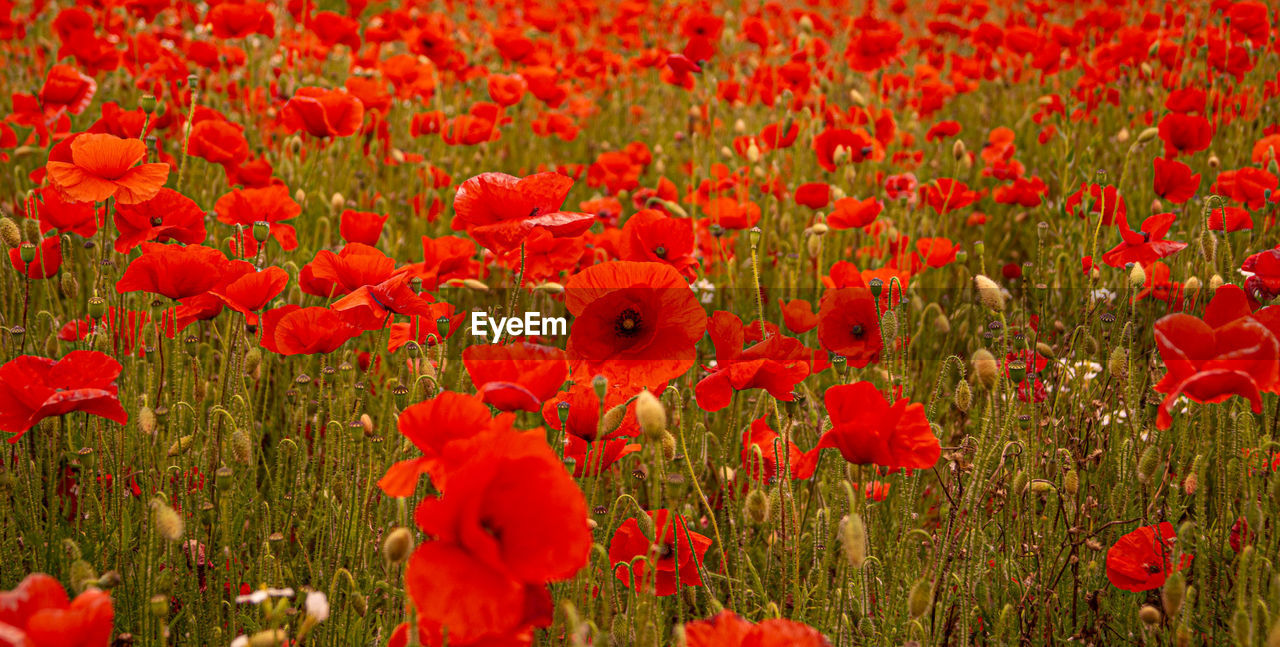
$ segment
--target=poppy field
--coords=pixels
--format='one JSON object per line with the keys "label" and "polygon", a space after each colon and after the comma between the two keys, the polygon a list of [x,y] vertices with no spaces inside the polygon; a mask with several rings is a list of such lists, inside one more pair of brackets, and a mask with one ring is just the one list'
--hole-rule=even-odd
{"label": "poppy field", "polygon": [[0,343],[0,646],[614,646],[747,647],[1039,645],[1280,645],[1280,304],[1280,10],[1264,0],[968,1],[208,0],[0,1]]}

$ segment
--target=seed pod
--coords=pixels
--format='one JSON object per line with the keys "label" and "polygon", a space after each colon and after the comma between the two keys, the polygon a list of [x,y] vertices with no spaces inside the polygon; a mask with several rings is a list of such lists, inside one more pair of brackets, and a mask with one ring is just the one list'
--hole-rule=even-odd
{"label": "seed pod", "polygon": [[856,513],[852,513],[841,521],[840,530],[843,549],[851,567],[859,570],[865,562],[867,545],[867,541],[865,525],[860,515]]}
{"label": "seed pod", "polygon": [[414,548],[414,541],[411,531],[404,527],[396,527],[387,535],[382,547],[384,557],[393,564],[398,564],[406,561]]}
{"label": "seed pod", "polygon": [[920,578],[913,586],[910,592],[908,600],[908,609],[910,618],[914,620],[923,616],[927,611],[931,604],[932,590],[932,583],[924,578]]}
{"label": "seed pod", "polygon": [[972,392],[967,382],[961,379],[957,384],[953,397],[953,402],[957,409],[963,412],[967,412],[972,404]]}
{"label": "seed pod", "polygon": [[972,372],[977,383],[983,386],[989,387],[995,384],[999,377],[999,366],[997,360],[991,352],[984,348],[976,351],[972,357]]}
{"label": "seed pod", "polygon": [[153,617],[162,618],[167,617],[170,607],[170,603],[167,596],[158,594],[151,597],[148,603],[148,610]]}
{"label": "seed pod", "polygon": [[1185,597],[1186,591],[1186,584],[1185,575],[1182,571],[1178,571],[1168,577],[1162,590],[1162,602],[1166,614],[1171,618],[1176,616]]}
{"label": "seed pod", "polygon": [[642,432],[647,439],[654,440],[660,440],[663,433],[666,429],[667,421],[665,409],[657,397],[647,390],[640,393],[636,399],[636,416]]}
{"label": "seed pod", "polygon": [[975,288],[978,294],[978,299],[981,304],[993,312],[998,312],[1004,310],[1004,298],[1000,286],[991,279],[981,274],[974,276],[974,282]]}
{"label": "seed pod", "polygon": [[763,491],[756,489],[750,492],[747,497],[744,506],[744,515],[749,522],[758,525],[762,525],[768,523],[772,507],[770,499]]}
{"label": "seed pod", "polygon": [[185,524],[180,514],[161,499],[157,498],[151,500],[151,506],[153,510],[155,527],[158,534],[168,541],[175,542],[180,541],[184,533]]}

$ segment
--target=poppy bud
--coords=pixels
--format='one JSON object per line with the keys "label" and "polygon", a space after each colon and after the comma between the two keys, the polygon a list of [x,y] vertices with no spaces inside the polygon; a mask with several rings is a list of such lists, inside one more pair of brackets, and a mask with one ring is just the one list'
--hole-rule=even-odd
{"label": "poppy bud", "polygon": [[1164,610],[1171,619],[1176,616],[1182,603],[1185,598],[1186,590],[1186,585],[1185,574],[1181,571],[1177,571],[1169,576],[1162,590],[1162,599]]}
{"label": "poppy bud", "polygon": [[1209,290],[1212,292],[1216,292],[1218,288],[1222,287],[1225,282],[1223,278],[1218,274],[1214,274],[1211,278],[1209,282]]}
{"label": "poppy bud", "polygon": [[963,412],[967,412],[972,404],[972,392],[967,382],[961,379],[957,384],[953,398],[953,402],[957,409]]}
{"label": "poppy bud", "polygon": [[1004,310],[1004,298],[1000,287],[992,280],[984,275],[979,274],[974,276],[974,280],[975,288],[978,294],[978,299],[981,304],[993,312],[999,312]]}
{"label": "poppy bud", "polygon": [[1020,497],[1025,490],[1027,489],[1029,481],[1028,475],[1023,471],[1019,471],[1014,476],[1010,484],[1009,493],[1016,497]]}
{"label": "poppy bud", "polygon": [[656,538],[656,532],[655,523],[652,518],[647,514],[639,516],[637,519],[639,528],[644,536],[652,540]]}
{"label": "poppy bud", "polygon": [[1131,269],[1128,277],[1131,285],[1136,288],[1144,285],[1147,279],[1146,272],[1140,264],[1134,263]]}
{"label": "poppy bud", "polygon": [[268,629],[253,634],[248,640],[248,647],[278,647],[286,642],[287,638],[287,634],[285,630],[281,629]]}
{"label": "poppy bud", "polygon": [[744,506],[744,515],[749,522],[756,525],[761,525],[765,524],[769,521],[772,505],[769,497],[762,490],[756,489],[750,492],[746,498]]}
{"label": "poppy bud", "polygon": [[750,163],[755,164],[759,162],[761,154],[761,152],[757,144],[753,140],[748,146],[746,153],[747,158]]}
{"label": "poppy bud", "polygon": [[179,438],[172,444],[168,450],[167,455],[171,457],[179,455],[183,453],[191,447],[194,435],[188,434]]}
{"label": "poppy bud", "polygon": [[662,449],[665,460],[674,461],[677,451],[677,442],[674,436],[668,431],[664,430],[662,438]]}
{"label": "poppy bud", "polygon": [[139,410],[137,418],[139,430],[148,435],[153,435],[158,427],[158,421],[153,409],[148,406],[144,406]]}
{"label": "poppy bud", "polygon": [[1247,609],[1242,606],[1236,609],[1231,626],[1233,636],[1237,645],[1252,645],[1253,629],[1252,620]]}
{"label": "poppy bud", "polygon": [[718,238],[722,237],[725,233],[725,228],[718,223],[714,223],[708,227],[709,231],[714,237]]}
{"label": "poppy bud", "polygon": [[294,197],[295,201],[300,205],[303,205],[306,201],[307,193],[301,188],[296,190]]}
{"label": "poppy bud", "polygon": [[1201,280],[1197,277],[1193,276],[1184,281],[1184,291],[1188,293],[1196,293],[1201,287]]}
{"label": "poppy bud", "polygon": [[18,247],[21,243],[21,231],[17,223],[8,216],[0,218],[0,240],[9,247]]}
{"label": "poppy bud", "polygon": [[331,196],[330,205],[331,209],[335,212],[339,212],[343,210],[346,204],[345,197],[340,193],[336,192]]}
{"label": "poppy bud", "polygon": [[231,436],[230,441],[232,457],[235,461],[242,464],[249,464],[252,459],[252,442],[247,432],[242,429],[237,429]]}
{"label": "poppy bud", "polygon": [[398,564],[406,561],[414,548],[414,541],[411,530],[404,527],[396,527],[387,535],[382,547],[384,557],[393,564]]}
{"label": "poppy bud", "polygon": [[868,101],[866,97],[856,89],[850,89],[849,94],[850,101],[855,105],[861,107],[865,107],[868,105]]}
{"label": "poppy bud", "polygon": [[852,513],[841,520],[840,527],[841,540],[845,555],[851,567],[859,570],[865,562],[867,545],[866,531],[864,523],[860,515],[856,513]]}
{"label": "poppy bud", "polygon": [[1116,142],[1122,144],[1127,142],[1130,138],[1130,133],[1127,128],[1123,128],[1115,135]]}
{"label": "poppy bud", "polygon": [[67,272],[62,272],[59,286],[62,293],[65,297],[74,298],[78,293],[78,282],[73,274]]}
{"label": "poppy bud", "polygon": [[628,405],[624,402],[617,405],[607,410],[601,418],[598,425],[597,433],[598,437],[603,437],[617,430],[620,426],[623,420]]}
{"label": "poppy bud", "polygon": [[817,258],[821,253],[822,245],[820,236],[811,236],[806,239],[806,248],[809,258]]}
{"label": "poppy bud", "polygon": [[1143,605],[1139,611],[1139,620],[1149,629],[1153,628],[1160,622],[1161,618],[1160,611],[1153,606],[1149,605]]}
{"label": "poppy bud", "polygon": [[1107,363],[1107,370],[1118,379],[1123,380],[1128,377],[1128,355],[1127,350],[1123,347],[1117,346],[1110,352]]}
{"label": "poppy bud", "polygon": [[1198,479],[1197,474],[1193,471],[1184,479],[1183,488],[1184,493],[1188,496],[1193,496],[1198,488]]}
{"label": "poppy bud", "polygon": [[966,155],[966,147],[963,140],[958,139],[953,143],[952,152],[953,157],[957,162]]}
{"label": "poppy bud", "polygon": [[1154,139],[1158,136],[1158,128],[1154,127],[1145,128],[1138,136],[1137,141],[1138,144],[1144,144]]}
{"label": "poppy bud", "polygon": [[151,506],[153,510],[155,529],[160,536],[169,541],[176,542],[182,538],[185,524],[180,514],[158,497],[151,500]]}
{"label": "poppy bud", "polygon": [[70,578],[73,589],[78,593],[83,592],[88,586],[97,584],[98,576],[90,563],[82,559],[78,559],[71,564],[70,571]]}
{"label": "poppy bud", "polygon": [[100,576],[95,584],[99,588],[107,590],[117,587],[123,582],[122,577],[118,571],[110,570]]}
{"label": "poppy bud", "polygon": [[1144,451],[1139,461],[1138,468],[1138,478],[1141,483],[1150,483],[1155,477],[1160,465],[1160,454],[1157,446],[1151,446]]}
{"label": "poppy bud", "polygon": [[972,357],[972,371],[975,379],[979,384],[989,387],[994,385],[999,376],[999,369],[997,361],[990,351],[984,348],[976,351]]}
{"label": "poppy bud", "polygon": [[1216,170],[1221,166],[1221,162],[1215,153],[1211,153],[1208,159],[1208,164],[1211,169]]}
{"label": "poppy bud", "polygon": [[910,618],[914,620],[921,617],[927,612],[932,600],[932,583],[924,578],[920,578],[913,586],[909,594],[908,603],[908,609]]}
{"label": "poppy bud", "polygon": [[42,233],[40,229],[40,222],[35,219],[27,219],[22,221],[22,225],[24,229],[24,237],[30,241],[39,241],[42,237]]}
{"label": "poppy bud", "polygon": [[562,294],[565,290],[564,285],[557,282],[552,282],[544,282],[534,286],[533,290],[544,292],[550,294]]}
{"label": "poppy bud", "polygon": [[667,423],[666,411],[659,399],[648,390],[644,390],[636,397],[636,416],[643,434],[651,440],[659,440],[666,429]]}

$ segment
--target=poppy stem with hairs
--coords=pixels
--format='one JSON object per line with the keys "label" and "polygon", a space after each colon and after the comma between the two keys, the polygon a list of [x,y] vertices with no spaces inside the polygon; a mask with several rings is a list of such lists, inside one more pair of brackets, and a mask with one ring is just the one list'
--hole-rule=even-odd
{"label": "poppy stem with hairs", "polygon": [[22,324],[23,334],[21,335],[20,350],[19,354],[25,354],[25,350],[26,340],[28,336],[26,333],[30,298],[30,288],[32,280],[30,274],[32,262],[25,263],[26,268],[24,274],[24,294]]}
{"label": "poppy stem with hairs", "polygon": [[522,242],[520,248],[520,264],[512,294],[508,302],[506,316],[515,316],[513,313],[523,284],[526,266],[526,244]]}
{"label": "poppy stem with hairs", "polygon": [[188,75],[188,85],[190,92],[190,104],[187,122],[185,123],[183,146],[183,158],[180,167],[175,189],[181,191],[189,158],[189,149],[195,109],[197,104],[198,94],[197,86],[198,78],[195,74]]}

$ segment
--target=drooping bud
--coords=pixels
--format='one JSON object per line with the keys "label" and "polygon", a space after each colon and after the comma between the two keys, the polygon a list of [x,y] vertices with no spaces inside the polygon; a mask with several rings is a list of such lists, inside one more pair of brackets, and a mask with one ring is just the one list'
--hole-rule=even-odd
{"label": "drooping bud", "polygon": [[769,497],[762,490],[756,489],[750,492],[747,497],[744,506],[744,516],[752,523],[758,525],[762,525],[769,522],[772,505]]}
{"label": "drooping bud", "polygon": [[1000,286],[992,280],[984,275],[975,275],[974,280],[975,288],[978,294],[978,299],[980,303],[993,312],[998,312],[1004,310],[1004,298]]}
{"label": "drooping bud", "polygon": [[414,541],[411,531],[404,527],[395,527],[387,536],[383,543],[382,549],[384,557],[393,564],[398,564],[406,561],[414,548]]}
{"label": "drooping bud", "polygon": [[909,594],[908,601],[908,609],[910,618],[914,620],[921,617],[927,612],[932,601],[932,584],[927,578],[920,578],[913,586]]}
{"label": "drooping bud", "polygon": [[1117,346],[1110,352],[1107,363],[1107,370],[1118,379],[1123,380],[1127,378],[1128,374],[1128,354],[1126,349],[1121,346]]}
{"label": "drooping bud", "polygon": [[978,384],[988,387],[994,385],[999,377],[999,366],[997,360],[991,352],[984,348],[976,351],[972,357],[972,372]]}
{"label": "drooping bud", "polygon": [[853,569],[860,569],[865,562],[867,545],[866,529],[860,514],[852,513],[843,519],[840,524],[841,539],[846,558]]}
{"label": "drooping bud", "polygon": [[967,412],[972,404],[972,392],[967,381],[961,380],[957,383],[953,398],[953,402],[957,409],[963,412]]}
{"label": "drooping bud", "polygon": [[1162,600],[1164,609],[1167,615],[1171,618],[1176,616],[1185,597],[1186,591],[1186,584],[1185,575],[1182,571],[1178,571],[1168,577],[1162,590]]}
{"label": "drooping bud", "polygon": [[625,415],[627,405],[625,402],[614,406],[606,411],[599,421],[597,432],[597,437],[602,438],[615,431],[620,427]]}
{"label": "drooping bud", "polygon": [[158,497],[150,502],[154,516],[154,522],[157,533],[166,540],[173,542],[180,541],[184,534],[185,524],[180,514]]}
{"label": "drooping bud", "polygon": [[661,440],[662,433],[666,430],[667,422],[666,411],[658,398],[646,389],[636,397],[636,416],[643,434],[651,440]]}
{"label": "drooping bud", "polygon": [[675,459],[677,451],[677,442],[675,437],[668,431],[664,430],[661,441],[663,456],[667,461],[671,461]]}
{"label": "drooping bud", "polygon": [[1079,489],[1079,477],[1078,472],[1074,469],[1068,471],[1064,477],[1064,482],[1063,487],[1067,494],[1074,497],[1077,493]]}
{"label": "drooping bud", "polygon": [[145,406],[139,410],[137,418],[139,430],[148,435],[153,435],[158,427],[158,420],[154,411],[151,407]]}
{"label": "drooping bud", "polygon": [[964,140],[956,139],[952,148],[952,154],[954,159],[958,161],[966,155],[966,147],[963,141]]}
{"label": "drooping bud", "polygon": [[1155,477],[1160,465],[1160,453],[1158,448],[1154,445],[1147,448],[1141,456],[1138,466],[1138,478],[1140,482],[1147,484],[1151,483]]}
{"label": "drooping bud", "polygon": [[242,429],[237,429],[231,436],[230,441],[232,457],[237,462],[241,464],[248,465],[252,461],[253,455],[253,451],[252,442],[247,432]]}

